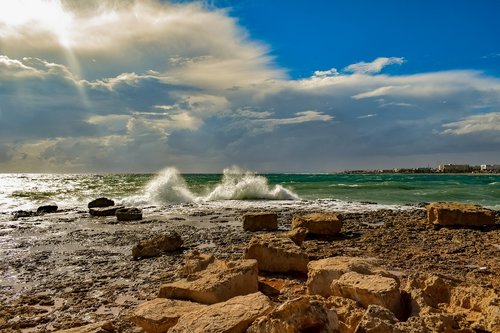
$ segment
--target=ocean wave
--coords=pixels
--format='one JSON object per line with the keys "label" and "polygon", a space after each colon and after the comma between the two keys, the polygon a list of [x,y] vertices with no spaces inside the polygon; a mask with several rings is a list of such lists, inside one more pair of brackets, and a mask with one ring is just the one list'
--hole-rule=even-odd
{"label": "ocean wave", "polygon": [[195,195],[189,188],[186,182],[180,173],[176,168],[170,167],[163,170],[146,185],[144,195],[131,197],[125,201],[137,203],[146,202],[158,204],[167,203],[201,202],[206,201],[229,200],[299,200],[299,196],[292,191],[280,185],[271,186],[266,178],[249,171],[246,171],[236,167],[230,168],[224,170],[222,180],[206,195]]}

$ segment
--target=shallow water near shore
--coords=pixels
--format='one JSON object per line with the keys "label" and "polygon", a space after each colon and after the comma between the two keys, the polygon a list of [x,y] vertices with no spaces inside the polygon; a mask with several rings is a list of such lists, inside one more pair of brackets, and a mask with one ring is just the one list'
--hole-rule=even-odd
{"label": "shallow water near shore", "polygon": [[267,174],[261,175],[235,168],[226,169],[222,174],[182,174],[174,168],[168,168],[156,174],[0,174],[0,211],[9,212],[21,209],[31,209],[48,202],[54,202],[62,208],[77,207],[97,197],[104,196],[112,198],[119,203],[144,207],[151,205],[161,206],[185,203],[220,206],[220,201],[227,201],[224,206],[247,206],[249,202],[258,200],[257,206],[291,204],[301,206],[306,200],[309,204],[325,205],[328,200],[330,206],[352,208],[358,207],[355,203],[366,202],[388,205],[401,205],[435,201],[458,201],[478,204],[494,209],[500,209],[500,175],[411,174]]}

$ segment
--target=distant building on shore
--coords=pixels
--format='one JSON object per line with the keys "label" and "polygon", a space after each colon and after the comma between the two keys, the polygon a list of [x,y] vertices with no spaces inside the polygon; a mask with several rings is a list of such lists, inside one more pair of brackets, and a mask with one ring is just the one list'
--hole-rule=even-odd
{"label": "distant building on shore", "polygon": [[500,166],[499,164],[493,165],[488,165],[484,164],[486,165],[481,165],[480,168],[481,172],[490,172],[495,173],[500,172]]}
{"label": "distant building on shore", "polygon": [[473,167],[467,164],[444,164],[438,166],[438,171],[444,173],[464,173],[473,171]]}

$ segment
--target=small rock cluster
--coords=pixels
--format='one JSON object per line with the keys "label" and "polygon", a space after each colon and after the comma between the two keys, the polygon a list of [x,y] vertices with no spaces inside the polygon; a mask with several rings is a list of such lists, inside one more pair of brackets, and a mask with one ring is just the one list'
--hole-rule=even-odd
{"label": "small rock cluster", "polygon": [[123,206],[115,206],[115,202],[113,200],[103,197],[91,201],[88,205],[90,215],[98,217],[107,216],[116,216],[117,221],[131,221],[142,220],[142,211],[138,208],[127,208]]}

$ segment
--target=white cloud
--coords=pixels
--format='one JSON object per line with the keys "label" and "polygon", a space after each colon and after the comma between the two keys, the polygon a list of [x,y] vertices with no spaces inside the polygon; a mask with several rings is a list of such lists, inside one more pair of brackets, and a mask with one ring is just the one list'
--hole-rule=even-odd
{"label": "white cloud", "polygon": [[485,113],[487,114],[474,115],[470,116],[458,121],[443,124],[442,127],[447,128],[440,134],[447,135],[466,135],[478,133],[489,132],[500,132],[500,112]]}
{"label": "white cloud", "polygon": [[317,77],[334,76],[340,75],[337,69],[336,68],[332,68],[332,69],[324,71],[319,71],[319,70],[314,72],[314,76]]}
{"label": "white cloud", "polygon": [[306,111],[296,112],[295,117],[283,118],[276,118],[258,119],[251,121],[255,124],[261,124],[268,128],[272,128],[276,126],[299,124],[310,122],[328,122],[334,119],[334,117],[330,115],[314,110],[308,110]]}
{"label": "white cloud", "polygon": [[384,67],[395,64],[400,65],[404,62],[404,57],[389,57],[391,58],[384,57],[380,57],[371,62],[359,62],[348,66],[344,68],[344,71],[349,72],[360,74],[375,74],[381,72]]}

